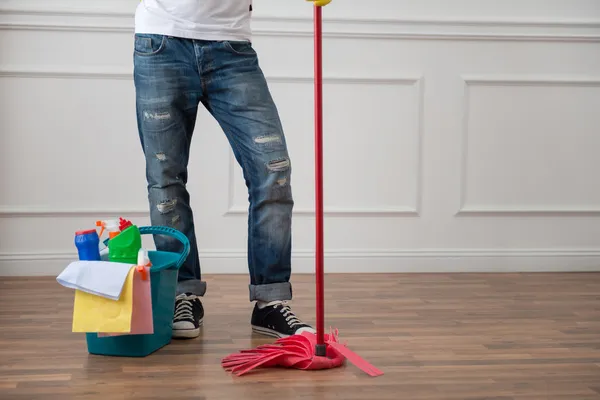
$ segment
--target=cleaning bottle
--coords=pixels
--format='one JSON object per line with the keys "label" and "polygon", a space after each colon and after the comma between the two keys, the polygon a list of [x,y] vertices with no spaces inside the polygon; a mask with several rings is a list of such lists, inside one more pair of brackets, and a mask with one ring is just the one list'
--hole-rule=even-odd
{"label": "cleaning bottle", "polygon": [[97,232],[94,228],[89,230],[83,230],[75,232],[75,239],[74,241],[78,251],[79,260],[96,261],[100,261],[101,259],[99,245],[100,240]]}
{"label": "cleaning bottle", "polygon": [[131,225],[125,224],[128,225],[125,229],[109,240],[108,245],[108,255],[109,261],[125,263],[137,265],[138,253],[141,248],[142,243],[141,236],[139,229],[136,225]]}
{"label": "cleaning bottle", "polygon": [[143,280],[147,280],[148,278],[148,270],[146,270],[146,268],[150,269],[152,265],[148,255],[148,251],[144,249],[140,249],[138,253],[138,259],[136,268],[137,270],[140,274]]}
{"label": "cleaning bottle", "polygon": [[96,221],[96,225],[97,227],[101,227],[101,231],[100,232],[99,237],[102,237],[104,230],[108,230],[109,239],[111,239],[119,234],[121,230],[119,228],[117,221],[113,220],[108,220],[104,221]]}

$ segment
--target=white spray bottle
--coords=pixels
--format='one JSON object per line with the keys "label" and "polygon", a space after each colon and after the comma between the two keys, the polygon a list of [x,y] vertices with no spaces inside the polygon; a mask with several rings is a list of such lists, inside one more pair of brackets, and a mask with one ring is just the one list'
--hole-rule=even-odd
{"label": "white spray bottle", "polygon": [[100,240],[100,245],[101,247],[100,252],[101,260],[108,261],[109,250],[107,246],[104,246],[102,239],[102,235],[105,230],[108,231],[109,240],[116,236],[120,233],[119,225],[116,220],[108,220],[104,221],[98,220],[100,221],[96,221],[96,226],[102,228],[99,234]]}

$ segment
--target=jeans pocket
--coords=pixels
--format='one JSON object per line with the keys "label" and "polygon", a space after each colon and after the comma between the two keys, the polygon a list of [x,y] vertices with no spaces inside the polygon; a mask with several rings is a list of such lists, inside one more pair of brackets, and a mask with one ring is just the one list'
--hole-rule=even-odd
{"label": "jeans pocket", "polygon": [[136,33],[134,37],[134,51],[136,55],[147,56],[154,55],[158,54],[163,51],[166,46],[167,36],[163,35],[155,34],[142,34]]}
{"label": "jeans pocket", "polygon": [[256,54],[252,46],[251,42],[247,41],[223,41],[225,49],[234,54],[239,55],[248,56],[252,56]]}

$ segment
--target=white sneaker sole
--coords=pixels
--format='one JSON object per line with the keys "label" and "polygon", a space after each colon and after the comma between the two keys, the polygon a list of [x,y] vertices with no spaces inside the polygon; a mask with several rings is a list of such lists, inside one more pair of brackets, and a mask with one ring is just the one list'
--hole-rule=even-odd
{"label": "white sneaker sole", "polygon": [[282,334],[276,331],[266,328],[254,325],[252,325],[252,330],[257,333],[260,334],[267,336],[278,338],[282,338],[289,337],[289,335]]}
{"label": "white sneaker sole", "polygon": [[203,320],[199,320],[199,327],[195,329],[173,329],[172,336],[172,338],[177,339],[186,339],[195,338],[199,336],[200,332],[200,328],[203,324]]}

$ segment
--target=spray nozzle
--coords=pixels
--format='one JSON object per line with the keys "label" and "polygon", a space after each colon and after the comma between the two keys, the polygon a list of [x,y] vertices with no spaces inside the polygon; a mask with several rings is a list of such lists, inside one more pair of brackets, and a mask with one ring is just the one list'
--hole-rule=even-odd
{"label": "spray nozzle", "polygon": [[101,230],[99,236],[101,237],[104,230],[107,230],[109,234],[109,239],[111,239],[120,233],[120,230],[116,220],[107,220],[105,221],[96,221],[96,225],[97,227],[101,227]]}
{"label": "spray nozzle", "polygon": [[150,267],[151,263],[148,255],[148,251],[144,249],[140,249],[138,252],[138,259],[136,268],[139,273],[140,273],[141,277],[143,280],[147,280],[148,278],[146,267]]}
{"label": "spray nozzle", "polygon": [[132,222],[128,220],[121,218],[119,218],[119,227],[120,231],[123,231],[129,227],[132,226]]}

